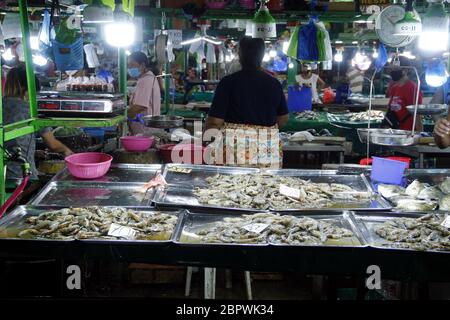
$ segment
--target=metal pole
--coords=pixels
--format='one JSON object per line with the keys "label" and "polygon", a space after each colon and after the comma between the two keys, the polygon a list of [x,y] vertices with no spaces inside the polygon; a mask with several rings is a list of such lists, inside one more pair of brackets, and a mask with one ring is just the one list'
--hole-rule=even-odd
{"label": "metal pole", "polygon": [[371,114],[372,107],[373,91],[373,84],[375,76],[377,71],[375,70],[371,78],[369,79],[370,83],[369,102],[368,119],[368,123],[367,142],[367,151],[366,158],[369,159],[370,155],[370,134]]}
{"label": "metal pole", "polygon": [[[118,74],[119,82],[119,91],[122,95],[123,93],[123,98],[125,102],[125,105],[127,105],[127,64],[125,50],[124,48],[119,48],[118,51],[118,62],[119,76]],[[125,118],[125,122],[120,126],[120,135],[122,136],[126,136],[127,134],[127,128],[128,130],[127,121],[128,118],[127,113],[128,108],[125,108],[124,114]],[[119,138],[117,142],[117,147],[119,147]]]}
{"label": "metal pole", "polygon": [[29,44],[29,28],[28,15],[27,4],[26,0],[19,0],[19,12],[20,22],[22,34],[22,44],[24,53],[28,86],[28,92],[30,112],[30,118],[37,118],[37,112],[36,91],[35,76],[33,68],[32,56]]}

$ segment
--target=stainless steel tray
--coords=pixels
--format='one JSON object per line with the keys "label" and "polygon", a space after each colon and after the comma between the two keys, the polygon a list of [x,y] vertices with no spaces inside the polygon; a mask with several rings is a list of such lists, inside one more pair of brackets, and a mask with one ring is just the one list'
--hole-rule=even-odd
{"label": "stainless steel tray", "polygon": [[[424,115],[438,115],[446,113],[449,107],[445,104],[421,104],[423,105],[418,105],[417,112],[417,114]],[[410,105],[406,107],[410,114],[414,114],[415,109],[415,105]]]}
{"label": "stainless steel tray", "polygon": [[[180,164],[166,164],[163,173],[164,178],[169,185],[175,185],[189,187],[195,187],[206,186],[205,178],[214,176],[218,174],[231,175],[235,175],[253,173],[257,173],[261,171],[256,168],[229,167],[223,166],[202,165]],[[172,171],[175,168],[188,169],[192,171],[189,173],[180,173]]]}
{"label": "stainless steel tray", "polygon": [[[415,180],[417,180],[422,183],[426,183],[432,186],[436,186],[442,182],[443,182],[446,177],[450,177],[450,169],[408,169],[405,172],[404,178],[406,179],[407,186],[408,185]],[[372,182],[368,174],[367,179],[372,186]],[[387,199],[386,202],[390,203]],[[437,212],[435,210],[431,212]],[[395,210],[395,207],[392,208]]]}
{"label": "stainless steel tray", "polygon": [[85,180],[76,178],[71,175],[67,168],[64,169],[54,176],[53,181],[67,181],[85,183],[91,183],[95,182],[104,183],[145,183],[152,179],[157,172],[162,172],[164,165],[158,164],[145,165],[143,164],[113,164],[110,169],[105,176],[97,179],[89,180]]}
{"label": "stainless steel tray", "polygon": [[[303,212],[288,213],[280,213],[280,215],[290,215],[296,217],[305,216],[330,223],[339,227],[345,228],[353,232],[355,236],[352,244],[345,243],[339,244],[330,240],[328,244],[321,245],[315,244],[301,245],[295,244],[291,245],[287,244],[275,244],[268,241],[264,243],[254,244],[228,243],[212,243],[202,242],[193,238],[197,232],[210,226],[212,226],[216,223],[221,221],[225,218],[232,218],[241,217],[245,214],[250,214],[245,212],[240,212],[240,214],[221,214],[215,215],[189,212],[184,216],[182,225],[175,238],[175,243],[183,245],[210,245],[243,246],[265,246],[269,245],[278,246],[308,246],[319,247],[323,246],[330,247],[363,247],[367,245],[363,236],[356,226],[354,221],[348,212],[330,211],[318,213],[314,212],[305,213]],[[264,212],[275,214],[275,212],[259,211]],[[192,236],[191,242],[187,237]]]}
{"label": "stainless steel tray", "polygon": [[409,146],[417,144],[419,142],[420,136],[418,133],[413,136],[410,135],[411,131],[389,129],[385,129],[371,128],[372,129],[364,128],[357,129],[359,138],[362,143],[367,143],[368,135],[370,139],[370,143],[378,145],[387,146]]}
{"label": "stainless steel tray", "polygon": [[154,190],[150,189],[146,194],[136,192],[145,184],[131,183],[126,184],[120,183],[98,183],[58,182],[53,181],[47,184],[29,204],[37,206],[71,207],[84,206],[119,206],[142,207],[150,207],[152,198],[154,194]]}
{"label": "stainless steel tray", "polygon": [[409,183],[417,179],[418,180],[423,183],[427,183],[431,185],[436,185],[442,182],[446,177],[450,177],[450,169],[410,169],[406,171],[405,176]]}
{"label": "stainless steel tray", "polygon": [[[367,192],[371,194],[371,198],[366,201],[356,202],[335,202],[333,207],[313,208],[305,208],[300,211],[307,211],[316,210],[320,211],[327,210],[389,210],[393,207],[386,200],[379,195],[374,193],[373,190],[364,175],[337,175],[335,170],[324,171],[320,170],[267,170],[259,171],[267,174],[291,176],[310,180],[314,182],[340,183],[348,185],[361,192]],[[197,198],[193,193],[194,187],[205,187],[206,184],[203,178],[209,173],[200,172],[198,179],[191,183],[182,184],[182,181],[178,181],[174,179],[166,179],[170,183],[168,187],[163,189],[161,188],[156,191],[155,196],[153,200],[157,207],[172,207],[201,208],[213,211],[214,209],[234,210],[232,211],[240,210],[256,212],[261,211],[260,209],[246,208],[234,208],[200,204]],[[232,172],[239,172],[236,174],[245,174],[245,172],[233,171],[233,168],[227,168],[231,170],[230,174],[235,174]],[[288,211],[299,211],[299,208],[290,210],[282,210],[283,212]],[[258,168],[256,171],[248,171],[252,173],[258,172]],[[174,186],[173,182],[180,182]],[[214,175],[219,172],[213,172]]]}
{"label": "stainless steel tray", "polygon": [[[397,248],[389,247],[388,245],[390,242],[383,238],[377,235],[374,230],[375,227],[380,225],[389,220],[396,218],[418,218],[424,215],[423,213],[415,212],[414,213],[408,212],[376,212],[366,213],[360,212],[362,213],[354,213],[352,214],[355,221],[357,227],[362,233],[365,240],[370,247],[392,250],[417,251],[419,250],[408,249],[404,248]],[[450,251],[427,250],[426,252],[446,253],[450,253]]]}
{"label": "stainless steel tray", "polygon": [[[170,238],[162,240],[120,240],[98,239],[88,239],[80,240],[76,239],[68,240],[61,240],[40,238],[38,239],[26,239],[18,238],[16,234],[26,227],[25,218],[31,216],[37,216],[46,211],[57,210],[63,208],[49,207],[23,206],[16,207],[16,208],[2,219],[0,221],[0,240],[5,239],[17,241],[38,241],[61,242],[70,242],[75,241],[88,242],[134,242],[139,243],[143,242],[148,243],[164,243],[173,242],[177,233],[180,228],[183,218],[186,213],[185,211],[162,211],[160,212],[169,213],[178,217],[178,220],[174,228],[174,230]],[[147,212],[150,214],[155,211],[160,211],[154,209],[147,208],[147,209],[128,207],[131,209]]]}
{"label": "stainless steel tray", "polygon": [[163,115],[161,116],[145,116],[144,119],[145,125],[148,127],[166,129],[182,127],[184,122],[184,118],[179,116],[169,116]]}

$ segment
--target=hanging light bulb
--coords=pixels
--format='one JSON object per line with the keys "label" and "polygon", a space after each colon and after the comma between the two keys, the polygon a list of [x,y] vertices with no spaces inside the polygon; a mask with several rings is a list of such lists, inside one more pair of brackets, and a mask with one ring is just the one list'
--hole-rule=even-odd
{"label": "hanging light bulb", "polygon": [[409,59],[412,60],[416,59],[416,55],[415,57],[411,52],[412,51],[405,51],[401,54],[400,55]]}
{"label": "hanging light bulb", "polygon": [[427,84],[433,87],[439,87],[445,84],[447,81],[448,76],[449,76],[445,66],[444,62],[438,59],[431,61],[427,66],[425,77]]}
{"label": "hanging light bulb", "polygon": [[377,59],[379,56],[378,50],[375,48],[373,48],[372,58],[373,57],[375,59]]}
{"label": "hanging light bulb", "polygon": [[32,57],[33,63],[39,66],[45,66],[47,63],[48,61],[49,60],[41,55],[33,55]]}
{"label": "hanging light bulb", "polygon": [[14,59],[14,54],[13,56],[11,48],[8,48],[2,55],[3,59],[6,61],[10,61]]}
{"label": "hanging light bulb", "polygon": [[269,52],[269,56],[272,58],[275,58],[277,55],[277,51],[275,49],[271,49]]}
{"label": "hanging light bulb", "polygon": [[285,54],[287,54],[289,47],[289,41],[284,41],[282,45],[282,52]]}
{"label": "hanging light bulb", "polygon": [[121,3],[116,3],[114,13],[114,22],[109,23],[104,26],[105,38],[106,42],[112,46],[117,47],[127,47],[134,43],[135,39],[135,35],[136,31],[130,15],[124,11]]}
{"label": "hanging light bulb", "polygon": [[338,50],[335,55],[334,57],[334,61],[338,63],[341,63],[343,60],[343,55],[342,51]]}
{"label": "hanging light bulb", "polygon": [[252,34],[253,38],[276,38],[277,34],[276,33],[276,21],[271,15],[268,8],[267,8],[266,4],[270,0],[262,0],[261,5],[259,9],[255,15],[253,19],[253,30]]}
{"label": "hanging light bulb", "polygon": [[295,68],[294,67],[294,65],[292,62],[288,64],[288,68],[291,69]]}
{"label": "hanging light bulb", "polygon": [[359,70],[364,71],[368,70],[372,62],[366,54],[360,50],[358,50],[352,60],[352,65],[357,67]]}
{"label": "hanging light bulb", "polygon": [[423,18],[422,27],[422,31],[419,38],[419,48],[425,51],[436,53],[446,51],[448,47],[449,27],[449,19],[444,9],[444,6],[442,0],[426,0],[430,3],[427,12]]}
{"label": "hanging light bulb", "polygon": [[31,36],[30,39],[30,48],[33,50],[39,50],[39,40],[37,36]]}

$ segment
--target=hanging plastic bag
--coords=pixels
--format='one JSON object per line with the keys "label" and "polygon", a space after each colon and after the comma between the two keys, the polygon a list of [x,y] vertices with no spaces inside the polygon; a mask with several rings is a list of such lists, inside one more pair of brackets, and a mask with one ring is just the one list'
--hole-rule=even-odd
{"label": "hanging plastic bag", "polygon": [[286,55],[292,58],[297,59],[298,47],[298,42],[300,26],[296,26],[291,36],[289,43],[289,46]]}
{"label": "hanging plastic bag", "polygon": [[320,28],[318,28],[317,31],[317,39],[318,57],[318,61],[325,61],[326,59],[325,54],[326,56],[325,47],[325,32]]}
{"label": "hanging plastic bag", "polygon": [[374,64],[377,71],[381,71],[381,70],[388,61],[388,55],[385,47],[383,43],[380,42],[378,49],[378,57],[375,59]]}
{"label": "hanging plastic bag", "polygon": [[330,104],[334,102],[335,101],[336,93],[329,87],[327,88],[325,88],[323,94],[323,103],[326,104]]}
{"label": "hanging plastic bag", "polygon": [[213,44],[209,43],[208,42],[207,47],[206,62],[208,63],[215,64],[217,61],[216,57],[215,48]]}
{"label": "hanging plastic bag", "polygon": [[298,44],[298,59],[304,61],[318,61],[319,56],[318,52],[317,41],[317,28],[312,18],[307,25],[300,28]]}
{"label": "hanging plastic bag", "polygon": [[324,41],[320,44],[322,47],[322,49],[324,53],[323,58],[325,60],[320,60],[323,61],[329,61],[333,60],[332,48],[329,33],[324,24],[324,23],[320,21],[316,23],[316,27],[321,31],[321,41]]}
{"label": "hanging plastic bag", "polygon": [[299,112],[312,109],[312,91],[310,87],[303,86],[300,88],[297,86],[292,86],[292,85],[288,87],[288,112]]}
{"label": "hanging plastic bag", "polygon": [[51,26],[51,19],[50,14],[48,10],[44,10],[43,19],[42,25],[38,35],[39,44],[44,46],[47,47],[51,46],[51,45],[52,35],[54,39],[54,30]]}

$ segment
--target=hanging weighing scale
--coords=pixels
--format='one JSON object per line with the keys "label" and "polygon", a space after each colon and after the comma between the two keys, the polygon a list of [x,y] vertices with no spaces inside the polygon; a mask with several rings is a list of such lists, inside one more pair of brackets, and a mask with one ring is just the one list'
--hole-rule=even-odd
{"label": "hanging weighing scale", "polygon": [[[381,42],[390,47],[398,48],[408,46],[417,39],[417,34],[402,35],[397,33],[396,24],[402,20],[404,20],[406,11],[402,6],[396,5],[392,5],[384,9],[383,9],[377,17],[375,23],[375,31]],[[414,17],[420,21],[419,15],[413,9]]]}

